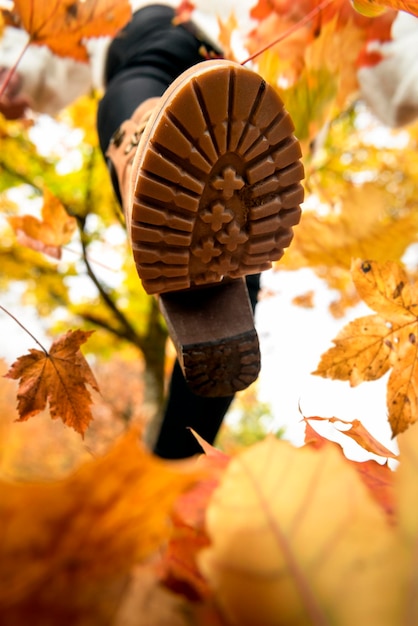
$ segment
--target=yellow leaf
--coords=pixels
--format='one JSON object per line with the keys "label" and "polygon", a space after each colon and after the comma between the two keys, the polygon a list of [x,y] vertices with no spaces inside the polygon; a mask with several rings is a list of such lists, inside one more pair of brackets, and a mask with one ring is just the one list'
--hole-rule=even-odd
{"label": "yellow leaf", "polygon": [[29,34],[31,43],[39,45],[47,45],[51,51],[60,56],[68,56],[80,61],[88,61],[88,56],[84,43],[86,38],[113,35],[126,24],[132,14],[128,0],[48,0],[48,2],[27,2],[27,0],[14,0],[14,9],[20,18],[23,27]]}
{"label": "yellow leaf", "polygon": [[384,13],[387,9],[381,2],[378,3],[373,0],[352,0],[352,4],[355,9],[362,15],[369,17],[375,17],[380,15]]}
{"label": "yellow leaf", "polygon": [[380,313],[359,318],[346,325],[333,341],[335,345],[321,356],[321,360],[314,374],[330,378],[349,381],[352,386],[359,384],[364,381],[376,380],[392,368],[388,383],[387,394],[388,417],[394,436],[403,431],[418,419],[418,304],[417,299],[418,283],[412,284],[404,270],[395,262],[378,263],[374,261],[357,261],[353,263],[352,273],[355,284],[366,303]]}
{"label": "yellow leaf", "polygon": [[353,262],[351,272],[354,283],[359,294],[366,304],[378,314],[400,324],[415,320],[418,313],[418,302],[412,300],[408,276],[400,264],[392,262],[376,263],[357,259]]}
{"label": "yellow leaf", "polygon": [[19,357],[5,376],[20,381],[17,397],[18,401],[19,421],[24,421],[44,410],[48,401],[52,419],[60,417],[64,423],[72,427],[78,432],[83,434],[92,418],[90,407],[91,403],[91,397],[86,384],[98,391],[98,386],[90,367],[79,349],[81,344],[85,342],[93,331],[72,330],[54,341],[49,352],[31,349],[30,354]]}
{"label": "yellow leaf", "polygon": [[76,222],[75,218],[69,215],[60,201],[48,189],[44,189],[44,200],[42,210],[42,221],[31,215],[17,216],[12,216],[7,219],[17,234],[20,243],[30,248],[58,259],[61,257],[61,247],[70,241],[76,228]]}
{"label": "yellow leaf", "polygon": [[201,552],[199,562],[203,573],[213,588],[217,598],[230,621],[241,626],[280,626],[285,625],[310,626],[366,624],[384,626],[394,626],[398,597],[391,580],[393,549],[391,532],[382,510],[372,499],[357,473],[331,444],[318,451],[307,448],[296,449],[286,442],[268,438],[232,460],[208,507],[207,526],[212,545]]}
{"label": "yellow leaf", "polygon": [[396,357],[391,374],[388,381],[387,392],[387,403],[389,415],[389,421],[394,435],[404,431],[412,424],[418,420],[418,319],[414,324],[410,324],[399,332],[397,336],[398,342],[396,349]]}
{"label": "yellow leaf", "polygon": [[237,32],[238,28],[238,24],[235,13],[232,11],[226,20],[223,20],[218,17],[218,21],[219,31],[218,40],[223,52],[224,57],[232,61],[236,61],[235,54],[234,55],[232,40],[234,32]]}
{"label": "yellow leaf", "polygon": [[0,547],[0,611],[2,624],[17,626],[28,624],[35,626],[99,626],[112,623],[112,616],[118,606],[132,567],[149,556],[164,543],[170,533],[169,515],[175,499],[197,479],[189,469],[180,469],[149,454],[138,442],[138,432],[132,431],[125,436],[103,457],[87,463],[67,479],[47,484],[10,484],[0,481],[0,518],[2,522],[2,541]]}
{"label": "yellow leaf", "polygon": [[336,83],[336,105],[341,108],[347,104],[347,98],[354,95],[358,89],[357,76],[357,69],[356,60],[364,44],[365,31],[351,19],[343,25],[338,23],[338,14],[332,19],[322,26],[320,34],[307,49],[305,55],[306,66],[312,70],[320,71],[326,68]]}
{"label": "yellow leaf", "polygon": [[314,308],[315,306],[314,300],[315,292],[312,290],[310,290],[305,293],[294,297],[292,300],[292,304],[293,304],[300,307],[307,308]]}
{"label": "yellow leaf", "polygon": [[376,380],[385,374],[391,367],[393,344],[390,340],[393,336],[393,332],[384,319],[376,315],[357,318],[345,326],[333,341],[335,345],[322,355],[319,365],[312,374],[334,379],[350,381],[351,386],[355,386],[365,381]]}
{"label": "yellow leaf", "polygon": [[418,17],[418,2],[405,0],[352,0],[352,3],[355,9],[360,13],[368,17],[375,17],[380,15],[389,9],[408,12]]}
{"label": "yellow leaf", "polygon": [[398,437],[400,456],[400,464],[395,475],[395,483],[398,501],[397,512],[397,530],[399,538],[399,549],[397,557],[393,564],[399,571],[399,584],[403,594],[402,603],[404,620],[396,622],[400,624],[418,624],[418,589],[417,566],[417,553],[416,549],[418,538],[418,508],[416,504],[418,497],[418,424],[415,424]]}
{"label": "yellow leaf", "polygon": [[371,258],[378,261],[384,261],[388,259],[397,260],[401,258],[406,249],[411,243],[411,238],[418,229],[417,211],[411,211],[404,216],[394,215],[391,211],[392,197],[385,191],[372,184],[365,184],[360,187],[345,188],[340,196],[336,198],[336,211],[330,211],[324,216],[312,211],[305,211],[297,229],[291,246],[280,263],[283,268],[296,269],[303,267],[337,266],[349,269],[353,258]]}

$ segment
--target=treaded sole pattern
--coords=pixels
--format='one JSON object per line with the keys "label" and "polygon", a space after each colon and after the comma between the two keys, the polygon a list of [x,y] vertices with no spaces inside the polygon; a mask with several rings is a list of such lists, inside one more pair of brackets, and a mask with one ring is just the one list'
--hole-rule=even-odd
{"label": "treaded sole pattern", "polygon": [[256,73],[230,61],[216,60],[202,63],[185,72],[165,93],[159,112],[152,118],[142,138],[133,166],[138,173],[133,189],[131,240],[137,270],[146,291],[151,294],[170,292],[219,282],[226,277],[236,278],[269,269],[273,261],[280,259],[293,236],[292,227],[299,222],[303,190],[300,181],[303,177],[300,147],[293,134],[293,124],[276,92]]}

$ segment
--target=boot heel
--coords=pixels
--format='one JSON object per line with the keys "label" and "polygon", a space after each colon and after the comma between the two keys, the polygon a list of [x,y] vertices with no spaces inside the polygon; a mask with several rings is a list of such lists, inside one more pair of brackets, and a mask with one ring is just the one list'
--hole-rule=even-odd
{"label": "boot heel", "polygon": [[160,309],[166,321],[170,336],[175,346],[180,364],[187,383],[195,394],[211,397],[220,396],[229,396],[245,388],[255,381],[259,373],[260,365],[259,342],[254,326],[252,310],[244,278],[214,286],[180,292],[165,293],[159,297]]}

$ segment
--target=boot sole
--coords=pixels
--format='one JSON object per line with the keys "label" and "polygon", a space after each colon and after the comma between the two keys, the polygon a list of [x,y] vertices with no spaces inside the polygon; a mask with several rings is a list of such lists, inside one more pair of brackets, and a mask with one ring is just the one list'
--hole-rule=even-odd
{"label": "boot sole", "polygon": [[278,95],[258,74],[229,61],[217,60],[204,62],[182,74],[165,93],[157,115],[151,118],[142,138],[133,167],[138,173],[134,186],[131,234],[133,252],[139,276],[147,293],[154,294],[186,289],[192,286],[219,282],[226,276],[234,278],[260,272],[270,268],[272,262],[280,259],[293,236],[292,227],[299,222],[303,190],[300,181],[303,177],[300,146],[293,134],[293,124]]}
{"label": "boot sole", "polygon": [[[167,90],[144,132],[133,163],[133,170],[137,175],[131,190],[131,241],[135,263],[145,290],[150,294],[171,294],[169,298],[160,298],[161,308],[175,342],[186,379],[196,393],[207,395],[227,395],[245,387],[257,377],[259,368],[259,352],[248,295],[238,306],[238,289],[228,307],[223,294],[229,292],[224,283],[236,278],[242,292],[242,277],[269,269],[273,262],[280,259],[293,237],[292,227],[299,222],[303,190],[300,182],[303,177],[300,146],[293,134],[294,126],[278,95],[258,74],[225,59],[204,62],[187,70]],[[193,342],[187,339],[187,331],[177,333],[175,329],[182,318],[190,320],[186,309],[193,308],[196,288],[210,285],[213,301],[216,283],[222,305],[216,314],[220,322],[212,328],[212,336],[203,338],[204,314],[201,319],[200,334]],[[241,345],[252,346],[252,374],[248,374],[250,355],[243,351],[244,363],[235,359],[229,369],[221,365],[221,352],[225,355],[234,344],[237,349]],[[192,382],[192,370],[201,371],[203,362],[207,363],[207,375],[218,382],[206,386]],[[246,328],[236,324],[237,306],[245,309]],[[228,385],[220,382],[221,371],[225,380],[236,381]],[[220,376],[214,375],[218,358]],[[198,299],[208,308],[208,298]],[[195,293],[190,297],[186,291],[191,289]]]}

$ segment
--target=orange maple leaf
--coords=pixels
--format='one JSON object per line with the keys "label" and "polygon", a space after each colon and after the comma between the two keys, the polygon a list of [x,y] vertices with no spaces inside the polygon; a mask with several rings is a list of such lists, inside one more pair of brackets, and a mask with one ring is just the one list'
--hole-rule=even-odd
{"label": "orange maple leaf", "polygon": [[112,36],[127,23],[131,16],[131,8],[128,0],[50,0],[46,2],[27,2],[27,0],[14,0],[14,10],[20,19],[22,26],[30,35],[29,43],[48,46],[52,52],[60,56],[71,57],[79,61],[88,62],[88,57],[84,40],[91,37]]}
{"label": "orange maple leaf", "polygon": [[61,259],[61,247],[70,241],[76,228],[76,222],[75,218],[69,215],[58,198],[51,193],[48,189],[44,189],[44,201],[42,209],[42,221],[31,215],[17,216],[8,217],[8,221],[16,232],[19,243],[25,246],[53,257],[57,259]]}
{"label": "orange maple leaf", "polygon": [[19,421],[25,421],[43,410],[48,402],[52,419],[61,418],[64,423],[70,426],[83,435],[93,417],[90,408],[92,399],[86,385],[90,386],[97,391],[99,390],[96,380],[87,362],[79,349],[94,331],[70,330],[66,334],[54,341],[49,352],[35,349],[29,349],[30,354],[19,357],[4,376],[11,379],[20,380],[17,397],[18,403]]}
{"label": "orange maple leaf", "polygon": [[418,419],[418,283],[412,284],[403,268],[398,263],[392,262],[381,263],[357,260],[352,264],[352,277],[358,292],[364,301],[376,314],[355,319],[342,329],[333,342],[334,346],[321,356],[321,360],[314,374],[330,378],[349,381],[353,387],[365,381],[376,380],[392,369],[387,388],[387,401],[390,425],[394,436],[405,430]]}

